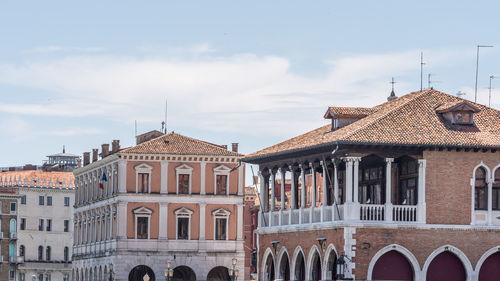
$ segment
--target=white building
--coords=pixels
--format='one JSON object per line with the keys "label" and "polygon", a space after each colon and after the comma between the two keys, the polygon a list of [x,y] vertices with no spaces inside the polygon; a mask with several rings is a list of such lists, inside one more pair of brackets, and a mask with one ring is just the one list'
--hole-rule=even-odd
{"label": "white building", "polygon": [[19,281],[31,280],[36,275],[36,281],[65,281],[71,279],[72,242],[73,224],[72,219],[74,199],[74,175],[70,172],[19,171],[1,173],[2,177],[11,179],[9,185],[18,188],[19,198],[17,223],[18,235],[16,250],[19,257],[16,278]]}

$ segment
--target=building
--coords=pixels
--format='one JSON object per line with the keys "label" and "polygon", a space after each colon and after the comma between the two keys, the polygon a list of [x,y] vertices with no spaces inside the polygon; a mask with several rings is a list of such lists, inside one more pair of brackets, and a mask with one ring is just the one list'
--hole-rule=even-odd
{"label": "building", "polygon": [[[255,280],[256,275],[257,271],[256,263],[257,255],[257,235],[256,231],[258,226],[258,222],[259,203],[257,194],[254,186],[245,186],[244,207],[244,229],[245,251],[245,275],[243,280]],[[255,178],[255,184],[257,181]]]}
{"label": "building", "polygon": [[97,148],[93,150],[91,164],[90,153],[84,153],[84,167],[75,170],[77,188],[75,210],[75,233],[73,263],[75,280],[80,281],[108,279],[112,271],[116,280],[143,280],[146,274],[150,281],[161,280],[168,261],[172,264],[173,280],[227,280],[233,257],[237,259],[236,268],[244,275],[243,218],[243,195],[244,167],[239,164],[238,144],[233,144],[232,149],[184,136],[173,132],[166,134],[156,131],[137,136],[137,146],[121,149],[115,141],[110,152],[105,145],[99,160]]}
{"label": "building", "polygon": [[[347,278],[358,280],[496,280],[500,274],[500,168],[500,111],[431,89],[427,89],[395,98],[372,108],[346,107],[329,107],[324,117],[329,124],[246,156],[243,161],[259,165],[260,193],[264,211],[259,214],[258,238],[259,242],[258,267],[260,280],[333,280]],[[290,198],[281,200],[291,202],[289,209],[284,203],[276,210],[272,198],[278,188],[284,193],[285,185],[276,186],[275,177],[291,180]],[[320,182],[315,176],[311,177],[312,185],[302,188],[306,176],[322,174]]]}
{"label": "building", "polygon": [[11,187],[3,182],[0,182],[0,281],[6,281],[15,280],[17,272],[18,259],[16,250],[17,248],[17,205],[19,196],[16,188]]}
{"label": "building", "polygon": [[17,242],[9,251],[9,261],[12,266],[16,265],[17,271],[14,278],[9,279],[21,281],[31,280],[34,275],[37,281],[49,281],[54,280],[69,281],[71,277],[71,264],[73,227],[72,218],[72,208],[74,201],[74,175],[70,172],[49,172],[33,170],[15,171],[0,173],[0,186],[7,186],[17,193],[17,213],[11,205],[11,213],[16,215],[16,221],[12,221],[10,227],[11,232],[10,237],[17,237]]}
{"label": "building", "polygon": [[66,153],[64,145],[62,153],[59,153],[47,156],[48,160],[44,161],[44,162],[41,168],[45,171],[62,171],[71,172],[78,167],[80,163],[80,159],[78,155]]}

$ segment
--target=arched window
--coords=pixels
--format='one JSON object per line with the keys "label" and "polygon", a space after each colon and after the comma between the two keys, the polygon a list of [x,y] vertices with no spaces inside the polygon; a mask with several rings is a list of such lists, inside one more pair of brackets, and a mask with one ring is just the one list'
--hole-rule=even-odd
{"label": "arched window", "polygon": [[492,187],[492,209],[495,210],[500,210],[500,167],[496,169],[494,176],[494,181]]}
{"label": "arched window", "polygon": [[43,260],[43,246],[39,246],[38,249],[38,260],[41,261]]}
{"label": "arched window", "polygon": [[480,167],[476,170],[475,175],[475,210],[487,210],[487,193],[486,174],[486,170],[482,167]]}
{"label": "arched window", "polygon": [[10,233],[14,233],[17,232],[16,224],[16,220],[15,219],[11,219],[10,222]]}
{"label": "arched window", "polygon": [[64,249],[64,261],[68,262],[69,260],[69,249],[70,248],[66,247]]}
{"label": "arched window", "polygon": [[25,247],[24,245],[20,245],[19,250],[19,256],[20,256],[24,257],[25,255]]}
{"label": "arched window", "polygon": [[49,261],[51,260],[51,247],[49,246],[47,246],[46,251],[46,260]]}

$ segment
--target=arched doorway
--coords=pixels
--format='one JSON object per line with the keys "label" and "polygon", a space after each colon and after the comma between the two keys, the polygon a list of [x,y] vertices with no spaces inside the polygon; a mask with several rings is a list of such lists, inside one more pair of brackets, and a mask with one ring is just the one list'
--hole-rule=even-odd
{"label": "arched doorway", "polygon": [[173,277],[172,281],[196,281],[196,276],[194,272],[190,267],[186,266],[179,266],[174,269]]}
{"label": "arched doorway", "polygon": [[282,280],[286,281],[290,280],[290,270],[288,254],[285,252],[283,252],[280,262],[279,267],[280,265],[279,272],[279,278]]}
{"label": "arched doorway", "polygon": [[328,280],[337,280],[337,258],[335,250],[331,249],[327,256],[326,257],[327,260],[325,272],[325,279]]}
{"label": "arched doorway", "polygon": [[393,250],[385,253],[377,260],[373,269],[372,280],[403,280],[414,281],[414,271],[411,264],[405,256],[397,251]]}
{"label": "arched doorway", "polygon": [[479,271],[479,281],[497,281],[500,275],[500,251],[489,256],[484,262],[481,266],[480,270]]}
{"label": "arched doorway", "polygon": [[304,256],[302,252],[299,252],[296,258],[295,265],[294,273],[295,277],[295,280],[300,281],[304,281],[305,279],[305,260]]}
{"label": "arched doorway", "polygon": [[207,281],[230,281],[230,277],[229,275],[228,268],[227,268],[223,266],[218,266],[213,268],[209,271],[209,272],[207,276]]}
{"label": "arched doorway", "polygon": [[444,280],[451,281],[465,281],[467,277],[465,268],[463,264],[457,256],[449,251],[445,251],[434,257],[427,270],[426,279],[428,281],[440,281]]}
{"label": "arched doorway", "polygon": [[275,269],[274,265],[273,256],[270,254],[269,253],[265,262],[264,273],[264,281],[271,281],[275,280]]}
{"label": "arched doorway", "polygon": [[139,265],[135,267],[130,271],[128,278],[129,281],[143,281],[146,274],[149,276],[149,281],[155,281],[155,275],[152,269],[145,265]]}
{"label": "arched doorway", "polygon": [[311,261],[311,275],[310,280],[315,281],[323,280],[322,279],[322,275],[321,260],[318,252],[316,251],[314,251]]}

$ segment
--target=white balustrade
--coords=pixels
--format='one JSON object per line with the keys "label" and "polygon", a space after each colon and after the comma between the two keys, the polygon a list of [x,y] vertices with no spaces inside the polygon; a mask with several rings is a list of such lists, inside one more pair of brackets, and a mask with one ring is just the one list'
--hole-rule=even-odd
{"label": "white balustrade", "polygon": [[363,220],[376,221],[380,221],[384,220],[385,206],[386,205],[370,204],[361,204],[360,207],[360,219]]}
{"label": "white balustrade", "polygon": [[415,205],[394,205],[393,208],[393,221],[404,222],[415,222],[417,219],[417,206]]}

